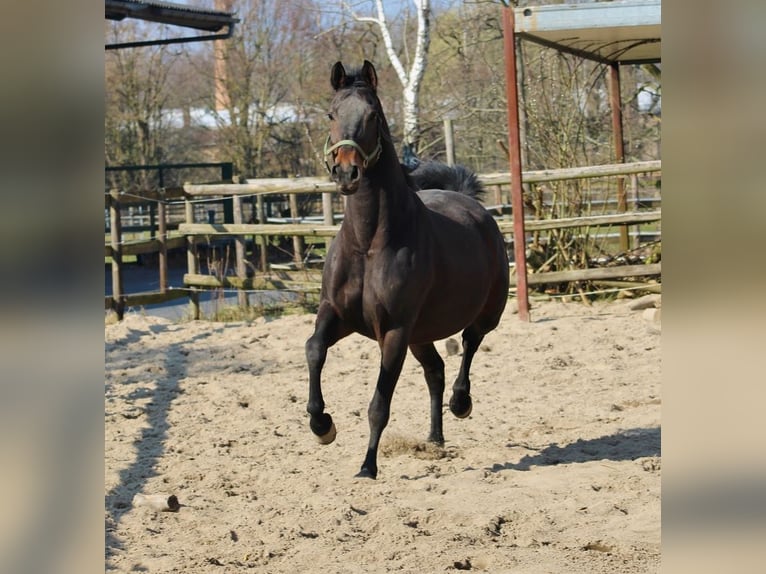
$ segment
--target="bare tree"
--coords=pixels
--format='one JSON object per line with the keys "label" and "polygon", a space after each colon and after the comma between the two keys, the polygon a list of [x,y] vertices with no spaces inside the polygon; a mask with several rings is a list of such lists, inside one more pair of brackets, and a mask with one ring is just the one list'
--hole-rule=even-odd
{"label": "bare tree", "polygon": [[[105,155],[107,164],[113,165],[161,163],[167,159],[166,145],[169,136],[170,128],[166,112],[169,93],[168,75],[172,64],[173,55],[164,45],[137,49],[107,51],[105,72],[106,80]],[[107,25],[106,34],[112,37],[110,41],[131,41],[143,38],[142,28],[133,22]],[[113,175],[109,185],[120,187],[151,187],[147,173],[139,173],[135,178]]]}

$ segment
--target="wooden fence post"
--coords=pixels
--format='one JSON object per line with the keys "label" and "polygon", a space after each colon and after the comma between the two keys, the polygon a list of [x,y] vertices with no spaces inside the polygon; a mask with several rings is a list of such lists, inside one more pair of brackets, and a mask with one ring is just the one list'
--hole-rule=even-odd
{"label": "wooden fence post", "polygon": [[[322,200],[323,222],[326,225],[334,225],[333,202],[333,194],[328,192],[322,192]],[[329,250],[330,244],[333,238],[326,238],[324,242],[325,244],[325,253]]]}
{"label": "wooden fence post", "polygon": [[[303,256],[302,258],[304,244],[301,236],[293,236],[294,261],[299,268],[302,266]],[[297,200],[297,194],[293,193],[288,194],[291,219],[292,219],[294,224],[300,219]]]}
{"label": "wooden fence post", "polygon": [[332,193],[324,192],[322,194],[322,200],[323,222],[326,225],[334,225],[333,204],[333,197]]}
{"label": "wooden fence post", "polygon": [[452,119],[446,118],[448,119],[444,119],[444,130],[446,154],[446,158],[448,166],[454,166],[455,164],[454,130]]}
{"label": "wooden fence post", "polygon": [[[198,274],[197,253],[195,238],[194,236],[187,236],[187,266],[189,274]],[[192,313],[192,318],[196,320],[200,319],[199,291],[193,287],[190,290],[189,295]],[[194,223],[194,208],[193,204],[187,196],[185,202],[185,218],[187,223]]]}
{"label": "wooden fence post", "polygon": [[167,248],[167,217],[166,212],[165,189],[161,188],[159,191],[159,200],[157,204],[158,229],[157,236],[159,246],[159,287],[161,293],[166,293],[168,286],[168,271]]}
{"label": "wooden fence post", "polygon": [[[631,190],[633,209],[638,212],[639,206],[638,178],[637,173],[630,176],[631,182]],[[635,235],[635,239],[632,243],[634,248],[638,248],[640,244],[640,226],[636,225],[634,228],[636,233]]]}
{"label": "wooden fence post", "polygon": [[[614,62],[610,64],[609,75],[609,88],[610,104],[612,115],[613,142],[615,150],[615,161],[618,163],[624,163],[624,145],[622,119],[621,86],[620,77],[620,66],[618,62]],[[621,175],[617,177],[617,210],[622,213],[627,211],[627,204],[624,185],[624,179]],[[620,244],[621,250],[626,251],[629,249],[629,238],[627,226],[621,226],[619,230],[620,236]]]}
{"label": "wooden fence post", "polygon": [[[243,280],[246,278],[246,269],[245,256],[246,254],[245,235],[236,235],[235,240],[236,271],[238,277]],[[232,196],[233,204],[233,219],[235,224],[243,224],[242,198],[238,195]],[[249,307],[248,295],[244,290],[240,289],[238,292],[238,305],[241,307]]]}
{"label": "wooden fence post", "polygon": [[[261,271],[265,273],[268,271],[268,259],[267,255],[268,237],[264,235],[259,237]],[[264,200],[263,195],[258,194],[256,198],[257,218],[259,224],[266,224],[266,219]]]}
{"label": "wooden fence post", "polygon": [[117,315],[118,320],[122,320],[124,315],[125,301],[123,296],[122,279],[122,237],[119,192],[117,189],[111,189],[109,196],[110,226],[112,285],[112,301],[111,306]]}

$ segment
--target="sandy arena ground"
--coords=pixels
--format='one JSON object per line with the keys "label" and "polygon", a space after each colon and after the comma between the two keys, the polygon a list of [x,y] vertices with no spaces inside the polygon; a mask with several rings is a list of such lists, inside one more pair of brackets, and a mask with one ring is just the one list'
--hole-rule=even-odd
{"label": "sandy arena ground", "polygon": [[[312,332],[314,315],[292,316],[249,323],[173,322],[132,312],[120,323],[105,326],[105,469],[106,571],[197,574],[238,572],[299,573],[434,572],[472,570],[499,573],[658,573],[660,566],[661,389],[660,326],[625,301],[587,305],[549,301],[534,304],[528,325],[507,309],[500,326],[486,337],[471,369],[473,413],[460,421],[445,408],[461,356],[447,356],[444,341],[436,344],[447,365],[443,449],[424,442],[429,427],[427,389],[418,363],[408,355],[393,399],[391,420],[384,434],[377,480],[355,479],[369,439],[366,412],[377,374],[378,344],[354,334],[330,349],[323,376],[325,401],[339,432],[334,444],[319,446],[308,428],[305,341]],[[133,503],[135,494],[175,494],[181,506],[176,512],[160,512]]]}

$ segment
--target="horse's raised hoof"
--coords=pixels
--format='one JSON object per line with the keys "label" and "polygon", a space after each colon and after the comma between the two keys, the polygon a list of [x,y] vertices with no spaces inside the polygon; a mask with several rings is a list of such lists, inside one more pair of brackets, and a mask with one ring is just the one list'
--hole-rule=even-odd
{"label": "horse's raised hoof", "polygon": [[320,444],[325,445],[332,443],[335,439],[337,434],[336,428],[332,419],[329,414],[324,413],[321,418],[320,422],[316,424],[312,421],[310,424],[311,429],[314,434],[316,439]]}
{"label": "horse's raised hoof", "polygon": [[449,407],[454,416],[461,419],[466,418],[472,413],[472,400],[470,395],[465,395],[458,399],[454,394],[450,400]]}
{"label": "horse's raised hoof", "polygon": [[335,425],[333,423],[329,431],[323,435],[315,435],[316,440],[323,445],[331,444],[335,440],[337,433]]}
{"label": "horse's raised hoof", "polygon": [[355,476],[355,478],[361,478],[376,479],[377,472],[373,472],[372,470],[365,467],[363,467]]}

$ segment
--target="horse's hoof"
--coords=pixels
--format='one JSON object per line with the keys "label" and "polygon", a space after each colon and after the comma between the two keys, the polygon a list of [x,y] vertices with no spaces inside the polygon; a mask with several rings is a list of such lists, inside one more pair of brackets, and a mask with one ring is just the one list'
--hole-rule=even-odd
{"label": "horse's hoof", "polygon": [[316,416],[312,416],[310,422],[310,429],[319,443],[324,445],[332,443],[335,439],[337,432],[332,417],[326,413],[322,413]]}
{"label": "horse's hoof", "polygon": [[432,434],[428,437],[427,441],[438,446],[443,447],[445,443],[444,436],[441,434],[436,435]]}
{"label": "horse's hoof", "polygon": [[328,432],[322,435],[315,435],[316,440],[323,445],[331,444],[335,440],[337,432],[334,423],[332,423],[330,428]]}
{"label": "horse's hoof", "polygon": [[468,418],[472,411],[472,400],[469,394],[462,400],[458,400],[453,396],[450,401],[449,407],[454,416],[460,419]]}
{"label": "horse's hoof", "polygon": [[355,478],[363,478],[376,479],[377,472],[373,472],[373,471],[365,467],[363,467],[355,476]]}

